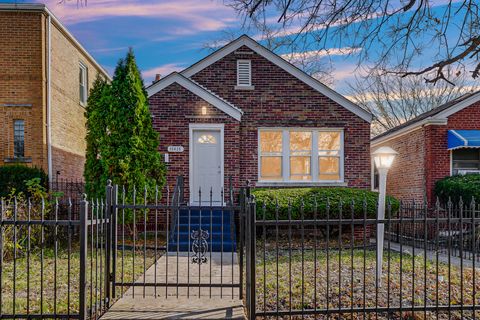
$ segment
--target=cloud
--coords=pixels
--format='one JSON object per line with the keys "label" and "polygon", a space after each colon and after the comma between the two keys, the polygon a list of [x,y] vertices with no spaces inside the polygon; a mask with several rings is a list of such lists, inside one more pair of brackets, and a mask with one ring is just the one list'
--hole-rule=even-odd
{"label": "cloud", "polygon": [[342,55],[347,55],[356,53],[362,50],[360,48],[345,47],[343,48],[339,48],[325,49],[309,51],[301,52],[297,52],[282,54],[281,57],[291,62],[302,61],[313,59],[317,59],[325,56]]}
{"label": "cloud", "polygon": [[179,1],[175,0],[153,1],[155,0],[101,0],[89,1],[87,6],[77,7],[76,1],[69,1],[65,3],[59,4],[57,0],[38,0],[50,6],[49,7],[61,21],[68,25],[103,20],[109,18],[135,17],[154,18],[159,18],[170,21],[176,21],[169,26],[152,24],[151,28],[161,28],[163,32],[180,35],[191,34],[201,31],[215,31],[225,28],[230,23],[235,20],[235,15],[232,9],[217,1],[208,1],[186,0]]}
{"label": "cloud", "polygon": [[161,66],[146,70],[142,72],[142,76],[146,79],[152,79],[154,78],[156,74],[160,74],[163,78],[164,77],[173,72],[182,70],[186,67],[185,66],[184,64],[170,63],[171,64],[166,64]]}

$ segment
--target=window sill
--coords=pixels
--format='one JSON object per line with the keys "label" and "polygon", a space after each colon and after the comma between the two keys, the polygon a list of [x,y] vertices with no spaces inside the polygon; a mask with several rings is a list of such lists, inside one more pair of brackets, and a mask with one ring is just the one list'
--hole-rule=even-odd
{"label": "window sill", "polygon": [[33,160],[29,157],[25,157],[21,158],[4,158],[4,162],[7,163],[31,163],[32,161]]}
{"label": "window sill", "polygon": [[324,187],[347,187],[349,183],[343,182],[325,182],[327,181],[319,182],[310,182],[312,181],[299,182],[277,181],[279,182],[273,181],[270,182],[266,181],[260,181],[255,184],[256,187]]}
{"label": "window sill", "polygon": [[233,88],[236,90],[254,90],[255,88],[255,86],[238,86],[238,85]]}

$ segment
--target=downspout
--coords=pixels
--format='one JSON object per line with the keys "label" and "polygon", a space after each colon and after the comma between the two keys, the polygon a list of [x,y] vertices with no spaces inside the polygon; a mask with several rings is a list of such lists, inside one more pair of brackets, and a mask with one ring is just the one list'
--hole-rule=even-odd
{"label": "downspout", "polygon": [[48,171],[48,175],[49,181],[52,181],[53,177],[52,159],[51,126],[51,16],[47,13],[47,104],[46,108],[47,116],[47,155]]}

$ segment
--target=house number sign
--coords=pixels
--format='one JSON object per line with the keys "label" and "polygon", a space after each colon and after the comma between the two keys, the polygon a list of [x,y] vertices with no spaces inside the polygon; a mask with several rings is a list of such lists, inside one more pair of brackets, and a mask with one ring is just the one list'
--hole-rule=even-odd
{"label": "house number sign", "polygon": [[168,146],[168,152],[172,152],[173,153],[178,152],[182,152],[184,151],[184,147],[182,146]]}

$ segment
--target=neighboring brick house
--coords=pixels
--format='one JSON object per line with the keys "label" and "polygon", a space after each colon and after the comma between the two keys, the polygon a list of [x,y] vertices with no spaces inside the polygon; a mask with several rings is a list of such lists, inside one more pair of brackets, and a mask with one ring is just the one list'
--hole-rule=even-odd
{"label": "neighboring brick house", "polygon": [[435,202],[434,187],[436,181],[450,175],[471,172],[480,172],[480,92],[466,94],[456,99],[438,107],[384,133],[373,138],[371,143],[372,151],[382,146],[389,146],[399,153],[389,171],[387,181],[387,193],[400,199],[422,201],[427,200],[430,205]]}
{"label": "neighboring brick house", "polygon": [[19,163],[42,168],[53,178],[83,179],[83,172],[86,146],[85,139],[86,130],[84,113],[88,91],[98,73],[109,79],[107,73],[43,4],[0,4],[0,115],[2,126],[0,138],[0,164]]}
{"label": "neighboring brick house", "polygon": [[220,203],[222,186],[226,190],[231,176],[234,186],[243,186],[248,179],[257,187],[300,186],[344,186],[370,189],[370,128],[371,114],[316,80],[246,36],[242,36],[181,72],[168,75],[147,88],[154,127],[160,134],[160,153],[166,154],[169,185],[173,184],[176,175],[183,175],[185,179],[186,193],[194,189],[189,201],[196,204],[199,200],[198,190],[203,190],[202,201],[210,201],[209,192],[213,189],[213,202]]}

